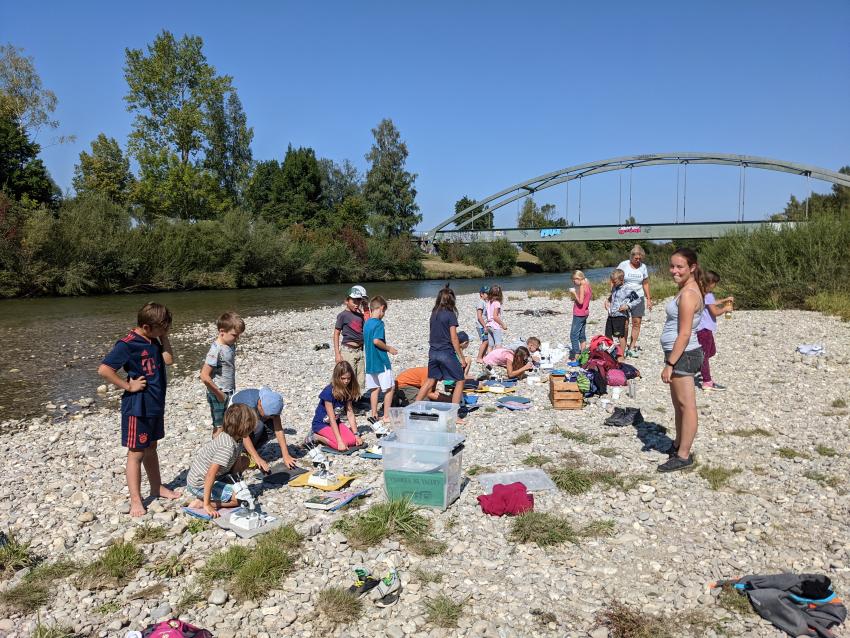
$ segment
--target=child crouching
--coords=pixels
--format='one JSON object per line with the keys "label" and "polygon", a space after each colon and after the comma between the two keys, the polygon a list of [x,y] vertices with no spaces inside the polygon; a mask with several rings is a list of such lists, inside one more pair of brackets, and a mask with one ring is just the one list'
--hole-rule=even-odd
{"label": "child crouching", "polygon": [[216,479],[228,473],[240,473],[245,470],[248,464],[248,457],[241,454],[243,447],[242,440],[253,433],[257,416],[249,406],[241,404],[233,404],[224,412],[222,434],[205,443],[195,454],[187,478],[187,490],[197,498],[188,507],[195,508],[202,507],[213,518],[220,516],[218,509],[237,507],[238,503],[233,492],[232,486]]}
{"label": "child crouching", "polygon": [[341,361],[334,366],[332,377],[332,382],[321,391],[312,424],[312,439],[336,450],[345,451],[351,446],[361,445],[362,441],[357,434],[356,420],[352,402],[360,396],[360,388],[352,366],[346,361]]}

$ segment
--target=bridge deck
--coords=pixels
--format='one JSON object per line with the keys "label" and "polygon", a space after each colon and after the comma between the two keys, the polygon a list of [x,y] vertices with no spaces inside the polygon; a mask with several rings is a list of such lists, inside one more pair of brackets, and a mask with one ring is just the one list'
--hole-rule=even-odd
{"label": "bridge deck", "polygon": [[435,241],[446,241],[462,243],[488,242],[504,239],[512,243],[611,240],[664,240],[714,238],[736,231],[753,231],[766,225],[778,228],[792,224],[795,222],[716,222],[712,223],[645,224],[629,226],[619,226],[613,225],[534,229],[521,228],[482,230],[440,230],[435,233]]}

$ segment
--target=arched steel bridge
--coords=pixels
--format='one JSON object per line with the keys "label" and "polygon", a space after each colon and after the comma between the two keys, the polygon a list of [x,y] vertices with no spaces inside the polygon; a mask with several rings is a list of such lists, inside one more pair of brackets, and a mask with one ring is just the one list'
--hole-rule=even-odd
{"label": "arched steel bridge", "polygon": [[[505,239],[511,242],[576,241],[623,239],[691,239],[716,237],[734,230],[751,230],[766,224],[781,225],[788,222],[744,221],[746,182],[746,168],[753,168],[802,175],[808,181],[814,179],[850,188],[850,175],[818,167],[762,157],[732,154],[683,152],[627,156],[572,166],[527,180],[485,198],[445,220],[423,235],[429,240],[467,243]],[[687,164],[708,164],[740,167],[738,220],[732,222],[623,225],[575,226],[563,228],[515,228],[474,230],[475,220],[513,202],[545,189],[574,180],[612,171],[670,164],[685,165],[685,198],[687,182]],[[443,229],[473,212],[478,211],[452,230]]]}

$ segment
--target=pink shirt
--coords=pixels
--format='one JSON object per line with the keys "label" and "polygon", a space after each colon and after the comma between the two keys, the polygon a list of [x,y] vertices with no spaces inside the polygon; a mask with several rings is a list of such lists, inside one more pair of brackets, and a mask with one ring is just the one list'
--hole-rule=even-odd
{"label": "pink shirt", "polygon": [[501,303],[496,300],[488,302],[487,315],[489,319],[487,324],[489,328],[496,329],[501,329],[501,325],[494,320],[496,314],[496,310],[501,308]]}
{"label": "pink shirt", "polygon": [[579,304],[577,299],[574,299],[573,316],[584,317],[589,316],[589,305],[592,295],[592,291],[589,282],[586,281],[582,286],[584,289],[584,300],[582,304]]}
{"label": "pink shirt", "polygon": [[507,348],[495,348],[483,358],[486,365],[495,365],[505,367],[507,367],[507,362],[513,360],[514,352]]}

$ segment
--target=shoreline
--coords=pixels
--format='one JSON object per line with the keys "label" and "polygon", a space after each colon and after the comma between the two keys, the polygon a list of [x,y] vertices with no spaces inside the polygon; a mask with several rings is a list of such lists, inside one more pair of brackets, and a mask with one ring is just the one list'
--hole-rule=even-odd
{"label": "shoreline", "polygon": [[[223,606],[201,601],[181,612],[181,618],[223,636],[373,636],[377,625],[393,636],[587,636],[595,627],[594,616],[608,600],[618,599],[649,612],[703,613],[710,621],[709,637],[717,625],[733,635],[776,636],[778,632],[754,615],[740,616],[720,607],[705,585],[716,579],[783,569],[828,573],[841,595],[850,585],[846,476],[850,470],[850,416],[831,402],[850,395],[850,323],[807,311],[737,311],[732,320],[720,320],[713,372],[728,392],[697,395],[701,423],[695,446],[701,466],[738,471],[721,490],[712,490],[698,471],[664,477],[653,470],[664,457],[652,449],[665,440],[661,427],[673,429],[669,392],[659,379],[662,362],[658,340],[663,320],[663,304],[656,304],[641,332],[642,357],[631,362],[642,371],[636,401],[623,395],[616,405],[639,405],[650,427],[613,429],[601,425],[607,414],[598,402],[574,412],[552,411],[545,386],[519,386],[534,405],[528,413],[495,411],[489,394],[458,430],[467,436],[463,459],[464,476],[476,465],[503,471],[523,468],[531,454],[551,458],[542,468],[551,473],[574,456],[588,469],[616,472],[635,483],[626,490],[595,488],[578,496],[559,491],[535,493],[535,510],[566,517],[578,527],[598,519],[613,520],[613,536],[545,548],[509,540],[512,519],[484,516],[474,498],[483,491],[473,475],[447,512],[425,511],[434,537],[448,545],[445,554],[421,558],[392,539],[367,550],[353,550],[332,524],[350,512],[314,513],[302,504],[315,491],[288,487],[260,490],[257,477],[248,478],[265,509],[293,523],[306,537],[293,574],[255,603],[228,600]],[[237,542],[216,528],[190,534],[187,519],[173,503],[157,503],[141,521],[119,513],[126,501],[118,411],[97,401],[78,417],[57,425],[31,418],[20,431],[0,437],[3,469],[12,479],[0,487],[0,529],[11,530],[49,562],[62,557],[89,562],[116,539],[130,539],[141,522],[164,527],[167,539],[143,547],[147,561],[128,586],[103,590],[78,589],[72,577],[58,582],[54,599],[41,610],[42,623],[62,622],[87,635],[112,636],[145,626],[156,609],[175,608],[211,554]],[[266,384],[282,392],[286,403],[282,416],[290,445],[302,443],[319,391],[328,383],[334,354],[312,347],[329,341],[338,306],[246,317],[248,338],[237,347],[237,387]],[[397,562],[405,586],[399,606],[381,610],[367,602],[362,618],[349,625],[329,631],[316,616],[316,597],[325,587],[350,584],[352,567],[361,562],[381,571],[387,558]],[[209,411],[197,372],[170,380],[160,461],[165,481],[182,476],[195,449],[209,437]],[[535,335],[554,344],[568,340],[569,303],[513,292],[504,305],[509,340]],[[390,300],[386,319],[388,342],[400,350],[392,360],[394,370],[427,363],[427,318],[433,299]],[[361,474],[353,486],[376,488],[359,510],[384,500],[380,461],[334,456],[333,471]],[[427,622],[423,604],[441,592],[466,602],[458,630],[441,630]],[[10,638],[30,634],[36,615],[0,613],[0,630]],[[148,568],[171,553],[186,564],[182,575],[160,577]],[[829,355],[814,364],[793,354],[798,343],[823,343]],[[461,329],[472,331],[476,294],[458,295]],[[208,342],[212,323],[196,323],[176,332],[185,342]],[[601,300],[592,301],[588,337],[605,328]],[[440,584],[421,582],[415,568],[443,575]],[[133,599],[136,593],[158,583],[165,589],[149,598]],[[541,625],[534,609],[554,612],[554,620]],[[564,314],[538,317],[521,312],[552,309]],[[96,611],[111,601],[120,607],[106,614]],[[263,456],[278,459],[276,446],[269,445]],[[526,432],[531,442],[512,442]],[[831,486],[818,477],[841,479]],[[828,446],[836,456],[820,454]]]}

